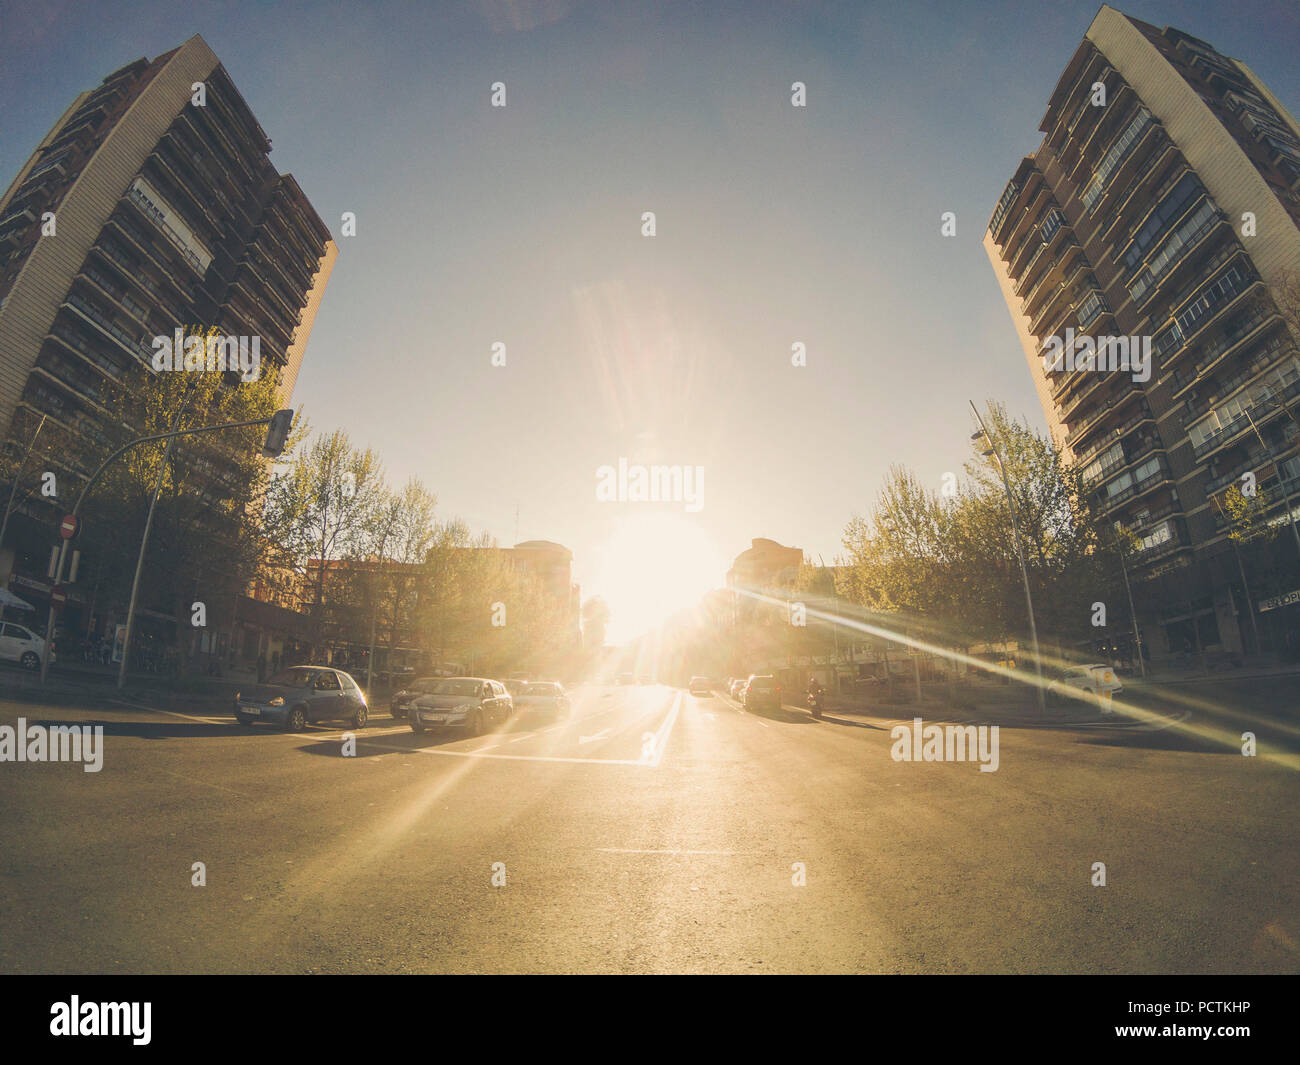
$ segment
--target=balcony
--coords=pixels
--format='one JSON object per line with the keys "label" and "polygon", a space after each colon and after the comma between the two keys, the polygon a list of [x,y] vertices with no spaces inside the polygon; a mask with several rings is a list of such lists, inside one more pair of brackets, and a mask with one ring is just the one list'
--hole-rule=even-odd
{"label": "balcony", "polygon": [[1139,548],[1132,557],[1132,563],[1139,567],[1146,566],[1179,550],[1190,546],[1181,530],[1174,528],[1168,538],[1152,545]]}
{"label": "balcony", "polygon": [[[1198,215],[1189,216],[1190,227],[1180,226],[1170,233],[1159,250],[1127,286],[1135,308],[1140,311],[1158,294],[1164,284],[1176,276],[1181,266],[1189,261],[1198,249],[1202,247],[1214,231],[1229,222],[1223,213],[1208,206],[1208,200],[1203,209],[1198,208]],[[1212,270],[1214,265],[1202,268]],[[1235,240],[1231,247],[1236,251]]]}
{"label": "balcony", "polygon": [[1099,502],[1099,506],[1103,513],[1109,513],[1117,506],[1146,492],[1171,479],[1171,475],[1165,464],[1161,463],[1158,469],[1141,480],[1127,486],[1127,487]]}
{"label": "balcony", "polygon": [[1257,336],[1262,326],[1269,322],[1281,320],[1277,312],[1266,312],[1261,304],[1257,304],[1243,319],[1233,321],[1230,325],[1231,331],[1225,333],[1206,345],[1195,364],[1195,380],[1201,379],[1226,356]]}
{"label": "balcony", "polygon": [[1251,422],[1258,426],[1266,423],[1286,409],[1280,404],[1285,404],[1300,394],[1300,372],[1292,369],[1293,379],[1280,389],[1267,385],[1261,398],[1246,406],[1243,410],[1214,429],[1198,444],[1193,444],[1193,456],[1199,463],[1227,445],[1239,434],[1251,429]]}
{"label": "balcony", "polygon": [[[1071,448],[1093,430],[1117,408],[1122,405],[1131,397],[1143,395],[1138,389],[1129,389],[1094,412],[1077,428],[1069,433],[1066,438],[1066,446]],[[1149,410],[1141,409],[1133,414],[1126,417],[1121,431],[1127,431],[1136,423],[1153,417]]]}
{"label": "balcony", "polygon": [[141,338],[133,337],[92,304],[75,293],[70,293],[62,305],[73,309],[83,318],[121,346],[126,353],[134,359],[148,363],[152,360],[153,348]]}
{"label": "balcony", "polygon": [[1075,456],[1075,464],[1082,467],[1086,466],[1115,442],[1121,439],[1132,429],[1143,422],[1153,417],[1148,411],[1139,410],[1112,430],[1113,436],[1100,442],[1086,452]]}
{"label": "balcony", "polygon": [[1138,111],[1106,151],[1081,195],[1082,202],[1089,215],[1093,215],[1116,175],[1145,139],[1147,133],[1159,125],[1145,106],[1139,105]]}
{"label": "balcony", "polygon": [[74,352],[89,364],[107,376],[117,380],[122,374],[122,366],[97,351],[64,322],[57,321],[50,332],[46,335],[46,339],[52,339],[64,347]]}
{"label": "balcony", "polygon": [[23,208],[12,211],[0,219],[0,233],[15,232],[25,228],[36,221],[36,214],[29,208]]}
{"label": "balcony", "polygon": [[128,190],[128,199],[132,201],[146,218],[167,237],[170,242],[181,254],[185,261],[202,280],[206,272],[201,260],[189,247],[186,238],[176,230],[162,217],[146,195],[133,184]]}

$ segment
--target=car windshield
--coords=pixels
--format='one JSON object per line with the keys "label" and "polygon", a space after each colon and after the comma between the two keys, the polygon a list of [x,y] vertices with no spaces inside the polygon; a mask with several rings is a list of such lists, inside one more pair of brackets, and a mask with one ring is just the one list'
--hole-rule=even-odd
{"label": "car windshield", "polygon": [[458,696],[474,696],[480,693],[482,685],[481,681],[466,679],[447,679],[439,681],[430,689],[430,693],[434,694]]}
{"label": "car windshield", "polygon": [[274,685],[288,687],[310,687],[316,671],[310,669],[294,668],[281,671],[272,676],[267,683]]}
{"label": "car windshield", "polygon": [[769,688],[774,686],[774,679],[770,677],[755,677],[748,682],[749,686],[757,688]]}
{"label": "car windshield", "polygon": [[558,685],[545,683],[531,683],[523,686],[522,694],[528,696],[553,696],[559,693]]}

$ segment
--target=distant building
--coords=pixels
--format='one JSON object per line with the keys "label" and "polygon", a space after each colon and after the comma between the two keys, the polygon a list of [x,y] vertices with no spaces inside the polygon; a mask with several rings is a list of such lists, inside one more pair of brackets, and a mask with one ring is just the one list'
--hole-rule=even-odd
{"label": "distant building", "polygon": [[727,575],[727,587],[732,588],[760,589],[764,588],[793,587],[803,560],[803,552],[801,548],[783,546],[769,539],[756,538],[751,541],[751,546],[736,557]]}

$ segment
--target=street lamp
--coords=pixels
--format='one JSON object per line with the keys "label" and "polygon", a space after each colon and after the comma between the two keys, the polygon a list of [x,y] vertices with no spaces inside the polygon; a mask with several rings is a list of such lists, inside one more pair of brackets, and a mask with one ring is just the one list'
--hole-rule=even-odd
{"label": "street lamp", "polygon": [[1020,536],[1012,492],[1002,457],[978,410],[972,401],[968,401],[981,429],[971,435],[971,440],[977,442],[982,439],[989,447],[981,453],[985,457],[994,457],[1003,481],[1010,511],[1015,546],[1021,570],[1025,593],[1037,680],[1036,689],[1036,699],[1039,711],[1045,713],[1045,701],[1039,644],[1028,574]]}
{"label": "street lamp", "polygon": [[[278,457],[285,445],[288,427],[292,424],[293,410],[279,410],[273,418],[263,418],[181,430],[174,428],[170,432],[139,437],[120,447],[109,455],[92,474],[83,487],[71,512],[71,517],[76,518],[87,495],[106,468],[125,452],[145,443],[167,440],[169,445],[176,437],[197,435],[256,425],[270,425],[262,453],[264,457]],[[41,682],[46,681],[54,630],[55,609],[52,601],[47,621],[44,655],[41,662]],[[53,580],[56,588],[62,582],[69,541],[65,536],[59,549]],[[125,668],[119,671],[118,688],[124,684],[125,673]],[[123,660],[125,664],[127,648],[123,648]],[[141,558],[145,546],[142,541]]]}

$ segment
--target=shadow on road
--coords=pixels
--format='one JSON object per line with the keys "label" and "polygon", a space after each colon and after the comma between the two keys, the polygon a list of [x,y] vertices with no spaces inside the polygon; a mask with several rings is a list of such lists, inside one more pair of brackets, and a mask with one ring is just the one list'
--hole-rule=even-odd
{"label": "shadow on road", "polygon": [[883,726],[868,723],[864,721],[852,720],[845,718],[833,716],[829,713],[823,712],[823,716],[821,720],[826,723],[840,726],[860,728],[881,731],[885,730]]}
{"label": "shadow on road", "polygon": [[202,738],[229,738],[242,734],[253,735],[254,729],[237,726],[233,719],[228,723],[139,722],[127,722],[107,720],[71,721],[59,719],[27,719],[28,726],[36,725],[47,729],[60,726],[101,727],[105,737],[130,737],[147,739]]}

